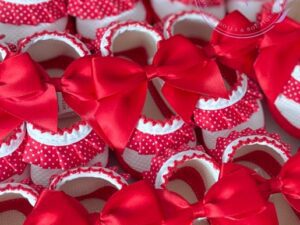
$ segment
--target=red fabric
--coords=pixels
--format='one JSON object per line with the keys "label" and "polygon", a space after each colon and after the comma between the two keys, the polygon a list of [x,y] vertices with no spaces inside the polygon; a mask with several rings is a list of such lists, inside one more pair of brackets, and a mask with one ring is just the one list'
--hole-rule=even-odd
{"label": "red fabric", "polygon": [[24,120],[49,130],[56,131],[57,127],[57,121],[58,115],[56,94],[54,86],[45,82],[47,75],[43,69],[31,59],[28,54],[20,54],[3,61],[0,65],[0,122],[1,126],[0,133],[1,138],[5,137],[8,133],[20,125]]}
{"label": "red fabric", "polygon": [[145,225],[154,224],[179,225],[190,225],[196,218],[206,217],[210,219],[211,224],[216,225],[242,224],[263,225],[272,225],[277,224],[276,214],[272,205],[265,201],[256,188],[254,182],[249,175],[237,172],[233,176],[229,175],[224,177],[209,190],[202,201],[192,205],[174,193],[164,190],[155,190],[148,184],[142,181],[124,188],[112,196],[105,205],[99,216],[93,215],[88,215],[87,211],[74,199],[60,192],[46,191],[42,194],[33,211],[28,217],[23,225],[45,225],[49,224],[54,225],[74,224],[81,225],[130,225],[134,224]]}
{"label": "red fabric", "polygon": [[[217,66],[214,62],[204,62],[202,57],[199,53],[199,49],[186,39],[180,36],[176,36],[168,40],[162,41],[151,66],[143,67],[129,60],[115,57],[102,57],[96,56],[80,59],[67,69],[62,81],[64,92],[64,98],[70,107],[80,115],[112,146],[117,149],[124,149],[128,142],[136,126],[145,102],[148,85],[148,81],[156,77],[161,78],[165,83],[162,89],[163,94],[173,108],[185,121],[189,121],[197,101],[200,95],[206,95],[216,97],[227,97],[227,92]],[[211,77],[206,75],[211,73]]]}
{"label": "red fabric", "polygon": [[271,178],[270,180],[266,180],[255,172],[247,168],[242,166],[230,163],[224,165],[222,169],[222,173],[221,178],[228,175],[233,176],[233,174],[238,173],[250,174],[256,181],[257,185],[265,196],[267,196],[268,199],[271,194],[278,193],[282,193],[291,206],[297,211],[300,212],[300,196],[299,192],[300,182],[299,178],[300,176],[300,153],[299,153],[293,157],[286,162],[281,169],[280,173],[275,177]]}

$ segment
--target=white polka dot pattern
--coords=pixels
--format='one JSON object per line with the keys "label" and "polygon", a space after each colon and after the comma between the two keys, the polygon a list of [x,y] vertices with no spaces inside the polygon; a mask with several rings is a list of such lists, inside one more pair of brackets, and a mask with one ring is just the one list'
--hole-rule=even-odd
{"label": "white polka dot pattern", "polygon": [[133,9],[135,5],[139,0],[69,0],[68,9],[68,13],[73,16],[78,17],[82,19],[102,19],[106,17],[119,15],[120,14],[126,11]]}
{"label": "white polka dot pattern", "polygon": [[[24,141],[18,146],[19,147],[10,154],[3,157],[0,157],[0,182],[8,179],[15,175],[21,175],[27,167],[27,163],[23,162],[22,159],[23,154],[25,146],[25,142]],[[12,142],[10,141],[17,138],[17,133],[22,132],[21,128],[17,128],[13,133],[8,140],[0,142],[0,149],[1,155],[3,152],[1,147],[5,145],[9,147],[12,147]]]}
{"label": "white polka dot pattern", "polygon": [[44,169],[60,169],[65,170],[81,166],[85,166],[88,162],[92,160],[95,156],[104,152],[106,146],[103,140],[93,131],[89,135],[75,143],[69,145],[61,146],[53,146],[42,144],[37,141],[32,137],[28,136],[28,138],[25,149],[23,159],[26,162],[40,167]]}
{"label": "white polka dot pattern", "polygon": [[259,90],[256,84],[248,79],[248,84],[246,94],[237,102],[222,109],[214,110],[207,110],[196,108],[194,112],[194,118],[197,125],[201,128],[212,132],[219,131],[227,129],[231,129],[243,123],[248,121],[254,113],[255,113],[259,110],[259,106],[258,101],[262,99],[262,95]]}
{"label": "white polka dot pattern", "polygon": [[51,23],[67,15],[67,5],[66,0],[50,0],[39,3],[29,4],[23,4],[8,2],[4,0],[0,0],[0,22],[9,24],[20,25],[36,25],[40,23]]}
{"label": "white polka dot pattern", "polygon": [[288,98],[300,104],[300,82],[293,78],[292,78],[288,81],[287,85],[284,86],[283,95],[284,95]]}
{"label": "white polka dot pattern", "polygon": [[194,130],[192,126],[185,123],[182,127],[171,133],[160,135],[155,135],[142,132],[136,129],[132,136],[128,146],[130,149],[134,150],[140,154],[145,155],[150,155],[165,151],[167,149],[176,149],[184,144],[188,144],[190,142],[195,142],[196,140]]}

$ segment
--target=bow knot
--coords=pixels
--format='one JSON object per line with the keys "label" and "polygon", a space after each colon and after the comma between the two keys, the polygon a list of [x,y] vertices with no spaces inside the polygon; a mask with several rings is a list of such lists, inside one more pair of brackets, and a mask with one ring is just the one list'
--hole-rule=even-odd
{"label": "bow knot", "polygon": [[56,88],[54,89],[58,92],[62,92],[63,91],[62,84],[62,79],[58,77],[51,77],[48,82]]}
{"label": "bow knot", "polygon": [[280,177],[275,177],[271,179],[266,182],[266,183],[268,187],[268,192],[274,194],[272,193],[277,193],[282,191],[283,183]]}
{"label": "bow knot", "polygon": [[160,76],[160,75],[157,68],[153,66],[146,66],[145,68],[145,72],[148,80],[151,80],[155,78]]}
{"label": "bow knot", "polygon": [[217,54],[214,46],[212,45],[214,44],[210,44],[209,42],[209,44],[204,47],[203,46],[203,51],[205,55],[206,56],[211,59],[215,59],[217,58]]}
{"label": "bow knot", "polygon": [[203,201],[199,201],[201,202],[198,202],[194,204],[191,206],[193,213],[193,218],[195,219],[202,218],[206,217],[207,213],[205,207],[205,203]]}

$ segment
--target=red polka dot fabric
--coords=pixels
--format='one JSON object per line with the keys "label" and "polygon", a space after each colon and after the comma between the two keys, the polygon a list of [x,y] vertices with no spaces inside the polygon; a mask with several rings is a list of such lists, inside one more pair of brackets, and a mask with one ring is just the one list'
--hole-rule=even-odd
{"label": "red polka dot fabric", "polygon": [[259,101],[263,97],[255,83],[249,80],[248,81],[248,87],[246,93],[242,99],[234,104],[225,108],[216,110],[211,110],[195,109],[194,114],[194,119],[197,125],[201,128],[212,132],[219,131],[227,129],[231,129],[249,120],[253,114],[257,112],[259,109],[258,99]]}
{"label": "red polka dot fabric", "polygon": [[175,2],[184,4],[189,5],[193,5],[202,7],[213,6],[223,4],[224,1],[222,0],[170,0],[171,2]]}
{"label": "red polka dot fabric", "polygon": [[293,78],[291,78],[288,82],[288,84],[284,86],[283,95],[284,95],[288,98],[300,104],[300,82]]}
{"label": "red polka dot fabric", "polygon": [[84,166],[90,161],[97,155],[103,153],[105,150],[105,144],[101,138],[93,131],[89,135],[81,140],[73,144],[64,146],[51,146],[40,143],[33,139],[32,137],[28,136],[28,140],[26,141],[26,145],[23,157],[23,160],[28,163],[38,166],[44,169],[60,169],[65,170],[81,166]]}
{"label": "red polka dot fabric", "polygon": [[[15,175],[21,175],[24,171],[26,169],[27,163],[23,162],[22,160],[25,144],[26,143],[22,143],[17,150],[16,150],[11,154],[7,156],[0,158],[0,182],[4,181],[10,178]],[[1,146],[1,142],[0,144]]]}
{"label": "red polka dot fabric", "polygon": [[[163,152],[157,153],[155,157],[152,160],[151,165],[151,169],[143,174],[143,179],[147,180],[153,184],[155,184],[156,176],[157,178],[158,173],[166,162],[168,160],[173,156],[174,156],[178,153],[185,152],[191,149],[194,151],[204,152],[204,150],[201,146],[193,147],[193,148],[186,146],[188,145],[184,145],[182,146],[176,150],[172,149],[167,149]],[[180,159],[177,160],[179,161],[175,164],[180,164],[186,161],[197,157],[196,153],[195,155],[189,156],[188,155],[184,156]],[[168,175],[166,176],[171,177],[173,172],[175,172],[178,165],[174,165],[174,167],[173,168],[169,168]]]}
{"label": "red polka dot fabric", "polygon": [[106,17],[118,15],[134,8],[136,3],[140,0],[69,0],[68,11],[69,14],[76,17],[83,19],[102,19]]}
{"label": "red polka dot fabric", "polygon": [[136,129],[134,132],[128,145],[129,148],[143,155],[151,155],[166,151],[166,149],[176,149],[184,144],[188,144],[190,142],[195,142],[196,140],[194,130],[192,126],[185,123],[181,128],[171,133],[160,135],[156,135],[144,133]]}
{"label": "red polka dot fabric", "polygon": [[8,2],[4,0],[0,0],[0,22],[3,23],[18,25],[36,25],[42,23],[51,23],[63,17],[67,16],[67,0],[47,0],[43,2],[39,3],[29,4],[23,4]]}

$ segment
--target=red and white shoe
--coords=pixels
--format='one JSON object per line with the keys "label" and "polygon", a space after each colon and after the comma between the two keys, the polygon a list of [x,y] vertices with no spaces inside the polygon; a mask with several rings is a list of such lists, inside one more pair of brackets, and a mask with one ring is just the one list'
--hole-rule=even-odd
{"label": "red and white shoe", "polygon": [[[295,137],[300,138],[300,123],[299,119],[300,107],[300,96],[299,92],[300,88],[300,68],[298,52],[299,43],[297,39],[300,33],[300,24],[293,20],[286,18],[283,22],[276,25],[273,29],[266,33],[260,47],[258,56],[255,65],[255,69],[258,82],[260,84],[261,88],[265,95],[271,113],[281,127]],[[278,64],[278,57],[286,53],[287,52],[291,52],[288,59],[281,60]],[[286,38],[286,44],[279,40],[277,35],[284,35]],[[271,84],[273,88],[269,88]],[[296,50],[293,52],[290,50]]]}
{"label": "red and white shoe", "polygon": [[25,147],[25,141],[26,131],[25,124],[21,124],[19,128],[15,129],[5,140],[0,140],[0,183],[20,182],[29,178],[30,177],[30,173],[29,165],[21,160],[22,159]]}
{"label": "red and white shoe", "polygon": [[[127,146],[123,152],[117,152],[117,155],[122,165],[133,175],[140,177],[143,172],[149,171],[152,158],[159,152],[163,152],[170,148],[176,149],[185,143],[195,147],[196,141],[195,134],[192,125],[186,123],[178,116],[173,116],[171,112],[166,105],[162,107],[157,100],[160,99],[160,95],[154,86],[149,86],[153,88],[148,92],[147,102],[144,107],[144,111],[132,136]],[[103,56],[118,56],[130,58],[134,61],[139,63],[144,66],[152,63],[152,60],[157,50],[159,41],[162,40],[162,36],[150,26],[139,22],[125,22],[113,24],[105,30],[101,30],[100,49]],[[160,81],[155,79],[152,85],[156,82]],[[130,36],[130,41],[127,40]]]}
{"label": "red and white shoe", "polygon": [[130,20],[139,21],[146,21],[146,9],[141,0],[128,0],[124,1],[118,0],[99,0],[101,1],[93,0],[84,1],[82,0],[70,0],[68,4],[68,13],[76,18],[76,24],[77,32],[83,37],[87,39],[96,39],[96,33],[97,29],[105,27],[114,22],[126,21]]}
{"label": "red and white shoe", "polygon": [[[263,110],[261,103],[262,96],[256,84],[249,79],[246,75],[219,66],[224,79],[227,83],[229,91],[229,99],[221,98],[200,98],[194,112],[194,119],[196,123],[202,130],[203,141],[208,149],[215,149],[217,137],[225,137],[234,130],[236,131],[240,131],[246,128],[258,129],[263,128],[265,124]],[[163,30],[165,38],[169,38],[177,34],[180,34],[188,38],[201,48],[205,48],[209,42],[210,38],[215,27],[219,24],[219,20],[216,18],[204,13],[195,11],[188,11],[171,15],[164,21]]]}
{"label": "red and white shoe", "polygon": [[[283,142],[277,134],[271,134],[263,129],[255,130],[247,129],[241,132],[233,132],[226,138],[219,138],[217,142],[217,148],[209,152],[217,161],[225,163],[228,162],[236,162],[252,169],[262,176],[267,179],[274,178],[280,173],[282,166],[291,158],[290,146]],[[299,224],[299,219],[291,208],[281,194],[273,194],[270,199],[275,205],[277,209],[277,214],[281,225],[282,224]]]}
{"label": "red and white shoe", "polygon": [[226,7],[224,1],[225,0],[151,0],[152,6],[156,14],[162,19],[167,16],[171,14],[176,13],[183,11],[194,10],[199,10],[204,11],[210,14],[214,15],[219,18],[223,18],[225,16],[226,12]]}
{"label": "red and white shoe", "polygon": [[[86,122],[81,120],[67,105],[64,101],[61,93],[58,87],[57,91],[59,111],[59,131],[55,133],[40,128],[30,123],[27,124],[27,131],[28,135],[23,160],[31,164],[31,177],[33,182],[38,185],[47,186],[51,176],[62,172],[65,170],[81,166],[100,164],[106,167],[108,160],[108,149],[103,141],[92,129]],[[67,34],[54,32],[44,32],[35,34],[23,40],[19,43],[20,52],[26,52],[47,71],[51,79],[54,81],[60,78],[66,68],[72,60],[88,55],[89,51],[85,45],[73,36]]]}
{"label": "red and white shoe", "polygon": [[64,31],[67,25],[68,20],[67,13],[67,4],[65,0],[25,0],[27,1],[19,0],[2,0],[0,3],[0,28],[1,42],[6,43],[11,43],[16,44],[19,40],[31,35],[37,32],[40,32],[45,30],[50,31]]}
{"label": "red and white shoe", "polygon": [[33,208],[36,203],[38,197],[38,193],[27,185],[20,184],[14,183],[10,183],[6,184],[0,184],[0,217],[1,225],[23,225],[24,222],[33,209]]}
{"label": "red and white shoe", "polygon": [[[144,179],[148,180],[158,189],[166,189],[176,193],[182,197],[191,204],[193,204],[203,200],[204,196],[211,186],[217,182],[219,178],[219,168],[216,162],[209,156],[205,153],[202,147],[191,148],[186,145],[178,150],[167,150],[164,155],[158,155],[153,158],[150,171],[144,173]],[[205,220],[200,224],[207,224]]]}
{"label": "red and white shoe", "polygon": [[100,167],[81,167],[83,168],[72,169],[61,174],[57,176],[54,176],[49,188],[52,190],[62,191],[80,201],[83,206],[91,213],[99,213],[102,209],[106,202],[112,195],[126,186],[128,185],[124,178],[112,170]]}

